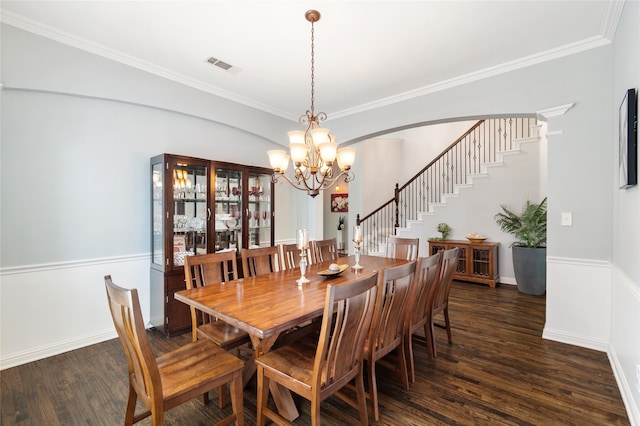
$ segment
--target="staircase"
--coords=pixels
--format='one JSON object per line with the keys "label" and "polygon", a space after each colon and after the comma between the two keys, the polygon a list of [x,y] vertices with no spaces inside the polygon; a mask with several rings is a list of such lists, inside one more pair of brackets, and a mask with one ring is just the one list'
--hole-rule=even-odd
{"label": "staircase", "polygon": [[[421,242],[420,254],[424,256],[428,254],[427,239],[438,235],[432,222],[448,222],[449,214],[438,218],[436,212],[473,186],[478,181],[489,176],[493,168],[503,166],[506,157],[518,154],[523,143],[538,141],[540,125],[535,117],[502,117],[478,121],[410,180],[402,186],[396,185],[394,198],[362,218],[358,214],[356,224],[361,226],[364,238],[361,250],[363,254],[376,255],[383,255],[387,236],[394,235],[420,238]],[[419,225],[426,221],[430,223],[430,231]],[[463,239],[465,235],[452,235],[453,238]],[[464,207],[472,213],[474,205]],[[492,207],[496,212],[499,204]]]}

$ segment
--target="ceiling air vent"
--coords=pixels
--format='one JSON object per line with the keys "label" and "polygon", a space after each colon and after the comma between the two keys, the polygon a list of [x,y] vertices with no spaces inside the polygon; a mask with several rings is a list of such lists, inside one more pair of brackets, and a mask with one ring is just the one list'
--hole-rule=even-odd
{"label": "ceiling air vent", "polygon": [[237,74],[240,70],[240,69],[229,64],[214,57],[208,57],[207,62],[226,71],[228,71],[234,74]]}

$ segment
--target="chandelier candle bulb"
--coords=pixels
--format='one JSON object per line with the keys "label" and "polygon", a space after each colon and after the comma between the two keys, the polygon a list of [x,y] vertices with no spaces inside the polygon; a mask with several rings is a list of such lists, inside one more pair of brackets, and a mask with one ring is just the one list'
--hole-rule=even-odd
{"label": "chandelier candle bulb", "polygon": [[316,128],[311,130],[311,133],[312,139],[315,145],[318,146],[321,144],[330,142],[329,131],[329,129],[325,128]]}
{"label": "chandelier candle bulb", "polygon": [[305,132],[303,131],[289,131],[288,134],[289,138],[289,142],[292,143],[304,144],[306,143],[305,136]]}
{"label": "chandelier candle bulb", "polygon": [[302,143],[291,143],[290,146],[291,158],[294,164],[297,166],[305,161],[307,154],[307,148],[306,144]]}
{"label": "chandelier candle bulb", "polygon": [[284,150],[271,150],[267,152],[269,157],[271,168],[278,172],[284,171],[283,165],[285,164],[285,157],[288,164],[288,156]]}
{"label": "chandelier candle bulb", "polygon": [[320,151],[321,157],[326,164],[332,164],[336,157],[338,144],[333,142],[326,142],[317,146]]}

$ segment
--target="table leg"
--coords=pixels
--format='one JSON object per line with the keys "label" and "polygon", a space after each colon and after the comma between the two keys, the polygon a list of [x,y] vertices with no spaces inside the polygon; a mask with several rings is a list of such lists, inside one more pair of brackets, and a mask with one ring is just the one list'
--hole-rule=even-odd
{"label": "table leg", "polygon": [[[278,410],[279,414],[288,420],[293,421],[300,416],[290,391],[271,380],[269,387],[275,403]],[[251,336],[252,343],[255,349],[256,357],[269,351],[278,337],[277,335],[261,340],[257,337]],[[253,362],[253,370],[256,370],[255,362]]]}

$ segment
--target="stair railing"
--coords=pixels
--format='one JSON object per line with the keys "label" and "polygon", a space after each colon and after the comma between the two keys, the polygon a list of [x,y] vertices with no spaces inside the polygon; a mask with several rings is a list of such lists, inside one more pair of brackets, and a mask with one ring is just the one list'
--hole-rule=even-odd
{"label": "stair railing", "polygon": [[401,187],[396,183],[393,198],[362,218],[357,214],[356,224],[360,226],[364,237],[361,253],[379,252],[385,243],[387,236],[395,235],[397,227],[406,227],[409,220],[417,220],[420,213],[430,211],[433,205],[440,204],[446,194],[453,194],[455,186],[470,183],[470,177],[481,172],[484,164],[498,161],[498,156],[500,152],[514,149],[514,140],[531,137],[531,128],[538,123],[536,117],[511,117],[486,119],[478,121],[412,178]]}

